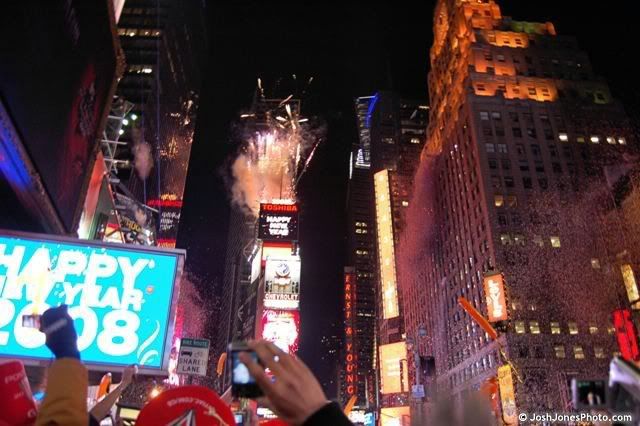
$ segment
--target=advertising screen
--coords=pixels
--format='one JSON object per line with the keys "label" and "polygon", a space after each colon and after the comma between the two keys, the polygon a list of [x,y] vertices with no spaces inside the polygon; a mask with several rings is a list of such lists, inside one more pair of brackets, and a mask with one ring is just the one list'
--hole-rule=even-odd
{"label": "advertising screen", "polygon": [[389,173],[386,169],[375,174],[374,179],[376,220],[378,237],[378,253],[380,268],[380,275],[383,310],[382,314],[384,319],[389,319],[399,316],[399,303],[396,272],[395,250],[394,243],[393,218],[391,208]]}
{"label": "advertising screen", "polygon": [[494,322],[506,320],[508,319],[505,292],[504,281],[501,274],[492,274],[484,278],[484,287],[486,302],[487,303],[488,317],[489,322]]}
{"label": "advertising screen", "polygon": [[398,342],[396,343],[381,345],[379,348],[382,388],[380,393],[384,394],[404,392],[408,392],[409,388],[407,360],[406,342]]}
{"label": "advertising screen", "polygon": [[273,343],[285,352],[292,354],[296,353],[298,348],[299,330],[299,321],[300,323],[299,311],[289,311],[265,309],[262,315],[262,338]]}
{"label": "advertising screen", "polygon": [[631,303],[632,308],[636,310],[640,309],[640,295],[637,284],[634,272],[630,264],[621,264],[621,270],[629,302]]}
{"label": "advertising screen", "polygon": [[157,373],[167,368],[174,323],[175,305],[178,294],[178,283],[185,254],[178,251],[144,249],[69,239],[52,239],[47,236],[31,235],[16,235],[0,232],[0,356],[36,361],[52,359],[52,354],[45,345],[45,336],[36,329],[23,326],[22,315],[42,314],[47,308],[67,304],[70,317],[74,318],[78,337],[78,346],[83,362],[93,368],[107,367],[111,370],[136,363],[143,372]]}
{"label": "advertising screen", "polygon": [[301,264],[299,256],[292,256],[286,259],[275,259],[266,261],[265,272],[265,286],[264,307],[280,309],[299,309],[300,277]]}
{"label": "advertising screen", "polygon": [[298,204],[278,204],[264,203],[260,205],[260,210],[258,224],[258,238],[264,241],[298,241]]}

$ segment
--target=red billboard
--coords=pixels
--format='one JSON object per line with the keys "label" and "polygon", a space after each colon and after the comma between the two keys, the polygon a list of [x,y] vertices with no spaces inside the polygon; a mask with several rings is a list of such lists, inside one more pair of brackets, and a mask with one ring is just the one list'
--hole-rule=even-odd
{"label": "red billboard", "polygon": [[622,357],[624,359],[628,361],[636,361],[640,360],[640,351],[638,345],[638,335],[637,330],[631,318],[631,311],[628,309],[618,309],[613,312],[613,319],[617,340]]}
{"label": "red billboard", "polygon": [[262,338],[273,343],[284,351],[291,354],[295,354],[298,349],[300,322],[300,318],[299,311],[295,310],[282,310],[266,309],[263,311],[261,324],[262,332]]}

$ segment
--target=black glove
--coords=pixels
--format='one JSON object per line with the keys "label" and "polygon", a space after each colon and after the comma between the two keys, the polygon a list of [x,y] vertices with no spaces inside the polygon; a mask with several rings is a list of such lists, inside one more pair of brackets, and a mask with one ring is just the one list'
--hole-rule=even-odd
{"label": "black glove", "polygon": [[77,335],[72,318],[67,314],[67,305],[62,305],[56,308],[50,308],[42,314],[40,330],[46,335],[46,345],[53,353],[57,359],[64,358],[73,358],[80,359],[80,355],[77,348]]}

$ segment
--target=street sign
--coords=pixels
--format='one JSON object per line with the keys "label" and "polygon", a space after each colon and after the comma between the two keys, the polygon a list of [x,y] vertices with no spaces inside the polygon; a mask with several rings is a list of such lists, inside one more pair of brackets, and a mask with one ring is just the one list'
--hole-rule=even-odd
{"label": "street sign", "polygon": [[180,350],[177,367],[177,374],[205,376],[207,371],[208,358],[210,342],[208,339],[181,338]]}
{"label": "street sign", "polygon": [[425,390],[423,385],[412,385],[412,396],[415,398],[424,398],[425,396]]}

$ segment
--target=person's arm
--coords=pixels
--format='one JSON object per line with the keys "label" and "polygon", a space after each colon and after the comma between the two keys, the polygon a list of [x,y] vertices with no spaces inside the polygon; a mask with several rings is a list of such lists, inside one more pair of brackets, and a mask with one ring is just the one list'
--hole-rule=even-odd
{"label": "person's arm", "polygon": [[[284,352],[272,343],[264,341],[249,342],[249,347],[256,352],[263,366],[260,365],[245,353],[240,353],[240,359],[248,368],[265,395],[260,403],[271,409],[283,420],[295,426],[318,426],[322,425],[353,426],[337,404],[328,401],[319,383],[307,366],[300,360]],[[273,380],[263,371],[266,366],[274,376]]]}
{"label": "person's arm", "polygon": [[136,366],[128,367],[124,370],[121,383],[113,390],[105,395],[103,399],[96,403],[89,413],[98,423],[108,415],[126,387],[131,383],[136,372]]}
{"label": "person's arm", "polygon": [[39,410],[35,426],[50,426],[54,425],[67,426],[86,426],[88,422],[88,416],[86,406],[88,382],[88,372],[81,362],[79,353],[77,349],[77,335],[71,318],[67,312],[67,307],[65,305],[47,310],[42,317],[41,331],[46,334],[46,344],[56,357],[56,361],[49,367],[45,398]]}

